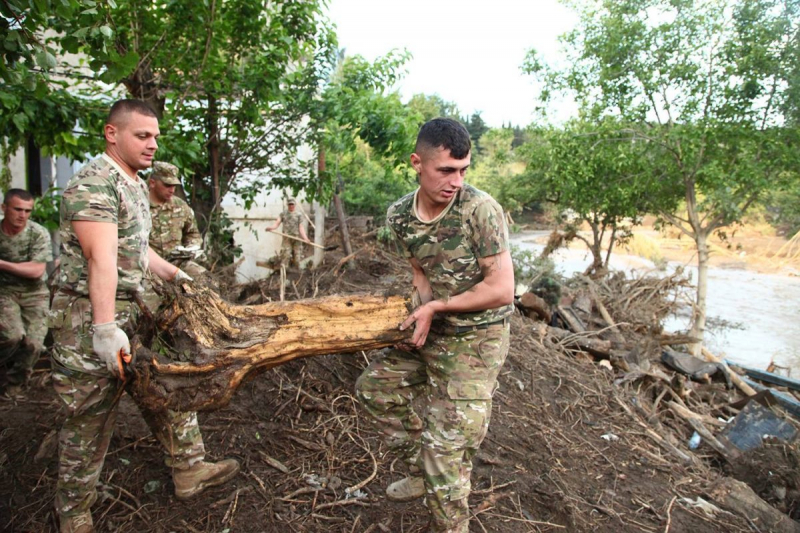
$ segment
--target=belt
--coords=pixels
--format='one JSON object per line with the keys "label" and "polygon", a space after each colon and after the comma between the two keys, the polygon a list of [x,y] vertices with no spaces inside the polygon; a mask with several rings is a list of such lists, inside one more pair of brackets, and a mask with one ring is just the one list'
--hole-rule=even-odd
{"label": "belt", "polygon": [[505,325],[509,323],[509,318],[505,318],[492,322],[479,324],[475,325],[463,326],[437,325],[432,328],[436,331],[440,331],[447,334],[457,334],[486,329],[493,326]]}

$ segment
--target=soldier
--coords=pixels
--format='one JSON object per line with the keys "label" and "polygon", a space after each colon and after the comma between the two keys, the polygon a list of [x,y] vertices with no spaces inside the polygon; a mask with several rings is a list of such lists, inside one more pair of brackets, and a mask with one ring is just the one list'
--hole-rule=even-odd
{"label": "soldier", "polygon": [[[404,502],[424,496],[431,515],[431,532],[468,533],[470,479],[472,460],[486,434],[497,377],[509,347],[509,318],[513,310],[514,277],[503,210],[489,195],[463,182],[470,160],[471,142],[466,128],[455,120],[438,118],[422,125],[410,163],[418,174],[419,188],[390,206],[386,222],[412,268],[414,292],[419,304],[399,328],[416,327],[409,345],[388,350],[362,373],[356,385],[357,395],[381,431],[388,446],[407,463],[411,475],[387,487],[387,498]],[[423,408],[419,415],[410,404],[419,397]]]}
{"label": "soldier", "polygon": [[[290,197],[287,201],[287,209],[281,213],[273,226],[266,229],[271,232],[283,223],[283,233],[292,237],[301,239],[307,243],[310,243],[302,223],[302,217],[300,212],[296,210],[296,204],[295,199]],[[282,265],[288,264],[297,268],[302,257],[302,242],[295,239],[284,237],[281,248],[280,256]]]}
{"label": "soldier", "polygon": [[[96,486],[113,431],[118,401],[124,382],[119,370],[121,353],[131,353],[128,335],[137,321],[143,276],[147,268],[162,279],[186,280],[189,276],[166,261],[147,246],[151,223],[146,188],[136,173],[151,166],[159,131],[157,115],[146,103],[136,100],[121,100],[112,105],[104,130],[106,149],[104,154],[81,169],[70,181],[64,192],[61,209],[61,267],[51,315],[54,340],[53,369],[54,388],[67,408],[67,416],[59,435],[60,453],[55,503],[62,533],[93,532],[90,508],[97,498]],[[195,413],[178,413],[170,411],[163,415],[142,409],[145,420],[166,450],[178,500],[189,498],[209,487],[226,482],[238,472],[239,466],[235,459],[212,463],[204,462],[205,451]]]}
{"label": "soldier", "polygon": [[197,227],[193,211],[184,200],[174,195],[176,188],[180,185],[179,170],[175,165],[163,162],[154,162],[149,182],[149,190],[150,210],[153,228],[150,233],[150,245],[154,251],[174,265],[179,267],[193,277],[201,275],[206,269],[193,260],[202,256],[202,237]]}
{"label": "soldier", "polygon": [[44,339],[47,333],[46,318],[48,309],[49,295],[45,282],[45,264],[52,259],[51,239],[47,230],[35,222],[29,220],[34,204],[34,197],[23,189],[10,189],[5,195],[2,205],[4,217],[0,225],[0,360],[7,368],[6,381],[6,394],[12,397],[19,395],[27,385],[34,365],[42,351]]}

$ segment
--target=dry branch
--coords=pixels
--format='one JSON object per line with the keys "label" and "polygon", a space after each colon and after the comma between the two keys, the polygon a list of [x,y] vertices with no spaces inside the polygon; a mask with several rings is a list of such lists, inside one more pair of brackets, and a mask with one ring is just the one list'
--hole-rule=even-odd
{"label": "dry branch", "polygon": [[[135,378],[129,387],[132,395],[145,406],[156,411],[167,409],[178,411],[211,410],[225,406],[244,379],[297,358],[374,349],[392,345],[409,336],[410,331],[400,332],[398,326],[408,314],[407,298],[396,295],[351,295],[290,302],[276,302],[255,306],[235,306],[222,301],[217,294],[208,289],[187,283],[179,286],[166,299],[169,303],[160,309],[156,322],[159,331],[157,342],[149,342],[153,332],[143,332],[133,346],[137,356],[134,366]],[[164,356],[165,345],[173,352]]]}

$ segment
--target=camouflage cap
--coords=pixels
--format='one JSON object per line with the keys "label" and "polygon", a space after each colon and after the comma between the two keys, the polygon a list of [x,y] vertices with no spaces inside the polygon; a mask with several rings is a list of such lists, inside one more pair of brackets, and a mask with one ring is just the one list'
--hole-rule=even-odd
{"label": "camouflage cap", "polygon": [[181,183],[179,176],[179,169],[174,165],[164,162],[153,162],[153,170],[151,176],[153,179],[157,179],[161,181],[166,185],[180,185]]}
{"label": "camouflage cap", "polygon": [[291,197],[290,196],[287,200],[287,204],[294,204],[296,203],[295,198]]}

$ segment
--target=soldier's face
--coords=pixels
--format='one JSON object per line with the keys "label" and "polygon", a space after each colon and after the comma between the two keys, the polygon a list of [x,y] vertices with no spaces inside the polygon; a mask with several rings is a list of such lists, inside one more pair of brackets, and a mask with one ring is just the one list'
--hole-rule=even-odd
{"label": "soldier's face", "polygon": [[152,165],[154,155],[158,147],[156,140],[159,136],[160,132],[157,119],[134,112],[131,112],[123,117],[118,124],[107,124],[105,133],[107,142],[115,146],[115,151],[124,164],[134,171],[144,170]]}
{"label": "soldier's face", "polygon": [[153,179],[151,183],[151,188],[157,200],[163,203],[170,201],[174,195],[176,189],[176,185],[167,185],[163,183],[160,179]]}
{"label": "soldier's face", "polygon": [[290,203],[289,202],[288,207],[289,212],[293,212],[295,209],[295,205],[294,203]]}
{"label": "soldier's face", "polygon": [[471,161],[471,152],[463,159],[456,159],[450,156],[450,150],[439,147],[412,154],[411,159],[412,165],[419,175],[420,192],[424,195],[426,199],[436,205],[448,204],[463,185],[466,171]]}
{"label": "soldier's face", "polygon": [[24,201],[17,197],[13,197],[8,202],[2,204],[2,208],[4,215],[4,219],[6,226],[16,232],[20,231],[25,228],[27,222],[31,215],[34,204],[34,200]]}

